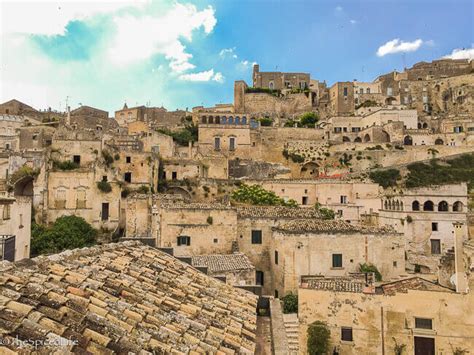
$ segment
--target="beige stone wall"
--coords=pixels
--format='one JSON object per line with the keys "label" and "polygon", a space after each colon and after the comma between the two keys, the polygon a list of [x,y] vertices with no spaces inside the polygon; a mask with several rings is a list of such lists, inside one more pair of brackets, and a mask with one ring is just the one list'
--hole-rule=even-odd
{"label": "beige stone wall", "polygon": [[193,179],[200,178],[202,170],[201,165],[199,162],[192,160],[168,160],[163,162],[163,170],[165,174],[165,180],[174,180]]}
{"label": "beige stone wall", "polygon": [[[58,217],[66,215],[75,215],[83,218],[96,228],[105,228],[109,230],[113,230],[118,226],[120,209],[120,188],[116,183],[109,180],[112,187],[112,191],[108,193],[101,192],[97,187],[97,182],[102,181],[102,176],[107,174],[97,169],[93,170],[88,170],[84,169],[80,170],[79,169],[68,171],[51,171],[48,173],[46,190],[47,198],[45,205],[47,209],[47,223],[53,223]],[[108,220],[102,220],[102,203],[109,203],[109,216]]]}
{"label": "beige stone wall", "polygon": [[125,219],[126,221],[125,238],[156,238],[156,231],[154,236],[152,233],[150,197],[146,195],[133,194],[135,195],[128,197],[125,201]]}
{"label": "beige stone wall", "polygon": [[263,116],[267,115],[271,117],[293,117],[295,114],[307,112],[312,110],[311,95],[303,93],[293,94],[289,94],[281,98],[276,96],[264,93],[245,93],[243,100],[244,104],[243,109],[244,112],[258,116]]}
{"label": "beige stone wall", "polygon": [[[394,337],[398,344],[406,344],[405,354],[414,354],[414,336],[435,338],[436,354],[451,354],[456,348],[465,349],[472,349],[474,345],[472,337],[474,333],[474,314],[471,310],[474,303],[473,293],[467,294],[460,294],[445,292],[410,290],[406,293],[398,293],[394,296],[380,295],[370,295],[359,293],[322,291],[300,288],[298,292],[299,299],[300,341],[300,353],[306,353],[307,335],[308,325],[317,320],[327,322],[331,333],[331,349],[337,346],[341,354],[358,354],[377,355],[383,353],[382,346],[387,354],[394,354]],[[415,317],[433,319],[433,330],[415,329]],[[347,342],[341,341],[341,330],[344,326],[353,328],[353,342]],[[382,337],[382,322],[384,332]]]}
{"label": "beige stone wall", "polygon": [[239,270],[223,272],[209,272],[208,270],[208,275],[214,277],[226,277],[225,283],[229,285],[236,286],[252,286],[256,284],[255,278],[256,276],[255,269],[246,269],[244,270]]}
{"label": "beige stone wall", "polygon": [[[279,230],[273,232],[274,242],[270,249],[272,272],[274,276],[274,288],[281,296],[291,292],[297,292],[301,276],[310,275],[345,276],[352,272],[358,272],[360,263],[370,263],[375,264],[386,281],[405,273],[405,261],[403,239],[401,235],[394,234],[375,235],[355,233],[350,234],[338,233],[331,234],[325,233],[318,233],[290,234]],[[342,254],[343,261],[342,268],[332,268],[332,254]],[[274,261],[275,251],[278,251],[278,265]]]}
{"label": "beige stone wall", "polygon": [[[231,126],[215,124],[199,125],[199,133],[198,152],[205,156],[220,153],[227,157],[248,157],[252,148],[250,140],[250,129],[248,125],[235,125]],[[217,137],[220,141],[220,149],[215,149],[215,140]],[[235,149],[233,150],[230,149],[230,141],[231,137],[234,139]]]}
{"label": "beige stone wall", "polygon": [[74,156],[76,155],[80,156],[80,165],[85,167],[90,166],[94,163],[98,157],[101,157],[102,148],[102,144],[101,140],[88,140],[66,139],[60,139],[54,138],[51,146],[52,154],[52,158],[60,161],[64,161],[68,160],[72,161]]}
{"label": "beige stone wall", "polygon": [[[173,247],[177,256],[190,255],[227,254],[232,252],[232,241],[236,240],[237,220],[237,216],[235,210],[229,209],[212,209],[190,208],[182,209],[178,208],[160,209],[160,222],[159,231],[153,231],[153,235],[159,235],[158,241],[157,245],[163,247]],[[187,236],[191,237],[191,241],[190,246],[177,246],[177,236]],[[208,223],[208,217],[212,217],[212,223]]]}
{"label": "beige stone wall", "polygon": [[[157,158],[153,154],[129,149],[123,149],[119,151],[119,160],[114,160],[113,164],[114,170],[120,181],[125,181],[124,179],[125,173],[132,173],[130,185],[134,187],[141,185],[145,185],[155,187],[158,179],[158,169],[159,163]],[[127,156],[131,160],[127,163]]]}
{"label": "beige stone wall", "polygon": [[[0,204],[0,235],[15,235],[15,261],[30,257],[31,233],[31,213],[32,201],[30,196],[16,196],[14,201],[10,204]],[[10,211],[3,211],[7,209]]]}

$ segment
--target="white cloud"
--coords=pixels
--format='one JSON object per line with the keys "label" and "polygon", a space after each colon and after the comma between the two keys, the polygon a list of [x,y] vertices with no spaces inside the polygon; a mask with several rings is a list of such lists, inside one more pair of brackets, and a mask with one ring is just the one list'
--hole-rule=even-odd
{"label": "white cloud", "polygon": [[12,33],[47,35],[61,35],[65,33],[65,27],[70,21],[79,20],[83,20],[97,14],[114,12],[125,8],[134,7],[142,7],[148,3],[148,0],[103,0],[99,1],[93,0],[83,0],[79,1],[71,0],[63,0],[51,2],[36,0],[32,0],[27,2],[21,1],[2,1],[0,9],[1,13],[2,23],[0,27],[0,34],[14,34]]}
{"label": "white cloud", "polygon": [[336,6],[335,10],[339,12],[343,11],[343,7],[339,5],[337,6]]}
{"label": "white cloud", "polygon": [[180,73],[195,68],[190,62],[192,55],[186,52],[186,48],[181,42],[182,37],[191,43],[193,31],[203,28],[205,33],[210,34],[217,22],[214,9],[210,7],[200,11],[193,5],[176,3],[173,7],[161,17],[123,15],[114,17],[114,21],[117,31],[109,52],[110,59],[115,63],[121,65],[128,64],[149,58],[155,54],[163,54],[170,62],[170,68],[175,72]]}
{"label": "white cloud", "polygon": [[351,18],[350,23],[354,25],[360,23],[356,20],[352,19]]}
{"label": "white cloud", "polygon": [[223,49],[219,52],[219,56],[224,57],[226,57],[228,55],[235,59],[237,58],[237,56],[235,52],[235,47],[231,48],[227,48]]}
{"label": "white cloud", "polygon": [[196,82],[202,82],[215,81],[220,83],[224,82],[224,78],[221,72],[214,73],[214,69],[209,69],[211,70],[194,73],[183,74],[178,77],[182,80]]}
{"label": "white cloud", "polygon": [[405,52],[412,52],[418,50],[423,43],[424,42],[420,39],[410,42],[405,42],[401,40],[397,38],[387,42],[378,48],[377,52],[377,56],[382,57],[388,54],[391,54]]}
{"label": "white cloud", "polygon": [[468,49],[463,49],[465,48],[461,49],[454,49],[451,54],[445,56],[442,58],[449,59],[467,59],[474,60],[474,48]]}

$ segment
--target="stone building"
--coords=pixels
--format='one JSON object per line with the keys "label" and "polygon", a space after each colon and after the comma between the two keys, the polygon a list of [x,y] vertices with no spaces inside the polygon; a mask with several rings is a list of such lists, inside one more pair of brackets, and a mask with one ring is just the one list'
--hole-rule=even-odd
{"label": "stone building", "polygon": [[461,227],[455,233],[458,241],[456,251],[457,266],[456,273],[457,286],[454,290],[423,278],[414,276],[387,283],[375,284],[365,277],[303,277],[298,292],[299,339],[300,351],[306,351],[308,326],[315,321],[321,321],[326,323],[330,332],[331,349],[344,354],[376,354],[396,352],[397,345],[403,346],[406,353],[423,354],[451,353],[473,349],[474,316],[471,311],[474,302],[472,264],[463,262],[462,240],[465,239]]}
{"label": "stone building", "polygon": [[115,119],[119,126],[124,127],[133,122],[140,121],[149,122],[153,128],[180,126],[187,115],[189,115],[188,111],[179,110],[173,111],[169,111],[163,107],[158,107],[138,106],[129,108],[126,103],[121,110],[115,111]]}
{"label": "stone building", "polygon": [[389,228],[374,228],[363,226],[355,226],[342,221],[322,220],[294,220],[282,223],[274,228],[272,245],[270,249],[271,261],[271,272],[273,276],[273,287],[275,296],[284,295],[290,292],[296,293],[302,275],[309,275],[343,276],[359,271],[359,265],[364,263],[376,265],[385,280],[389,280],[405,273],[405,250],[402,235]]}
{"label": "stone building", "polygon": [[258,64],[253,64],[253,72],[252,79],[253,87],[258,88],[267,88],[271,90],[296,89],[304,90],[309,88],[310,82],[310,74],[306,73],[293,73],[271,72],[260,72]]}
{"label": "stone building", "polygon": [[454,246],[454,230],[453,223],[463,223],[463,231],[467,231],[466,227],[468,198],[466,183],[456,185],[449,185],[411,189],[405,189],[401,192],[389,193],[383,200],[377,218],[380,225],[389,225],[399,231],[404,231],[408,265],[423,272],[437,272],[439,262],[442,255]]}
{"label": "stone building", "polygon": [[2,321],[0,325],[0,354],[11,354],[20,350],[25,353],[38,352],[31,340],[40,342],[42,353],[88,353],[99,354],[124,353],[193,353],[225,353],[254,354],[256,346],[257,317],[256,313],[257,297],[249,292],[235,288],[206,275],[194,268],[163,252],[136,242],[124,242],[79,249],[54,255],[37,257],[28,263],[0,263],[0,292],[2,296]]}
{"label": "stone building", "polygon": [[353,114],[355,109],[354,92],[354,82],[337,82],[329,88],[329,103],[328,110],[332,116],[342,116],[349,115]]}
{"label": "stone building", "polygon": [[218,278],[226,282],[227,284],[235,286],[252,286],[256,285],[256,275],[255,268],[245,254],[241,253],[233,253],[231,254],[222,254],[202,255],[192,256],[192,266],[206,269],[207,275]]}

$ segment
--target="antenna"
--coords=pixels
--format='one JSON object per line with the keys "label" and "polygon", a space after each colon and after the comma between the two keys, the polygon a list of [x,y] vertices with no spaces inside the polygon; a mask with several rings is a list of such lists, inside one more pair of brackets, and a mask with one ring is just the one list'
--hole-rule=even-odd
{"label": "antenna", "polygon": [[406,53],[404,53],[402,54],[403,62],[403,69],[405,72],[406,66]]}

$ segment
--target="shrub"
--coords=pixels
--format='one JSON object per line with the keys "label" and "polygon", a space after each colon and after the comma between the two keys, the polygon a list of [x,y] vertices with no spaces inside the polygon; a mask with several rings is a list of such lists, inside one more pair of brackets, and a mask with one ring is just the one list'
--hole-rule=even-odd
{"label": "shrub", "polygon": [[54,160],[53,163],[53,167],[57,169],[59,169],[65,171],[73,170],[79,168],[79,164],[76,163],[72,161],[66,160],[68,161],[58,161]]}
{"label": "shrub", "polygon": [[399,170],[395,169],[389,169],[385,170],[375,170],[370,172],[369,175],[370,179],[385,188],[392,186],[396,186],[398,180],[401,178]]}
{"label": "shrub", "polygon": [[[112,156],[108,151],[104,150],[102,152],[102,156],[106,165],[109,166],[113,163],[113,159],[114,160]],[[119,159],[114,159],[117,160]],[[118,155],[117,153],[116,155]]]}
{"label": "shrub", "polygon": [[148,186],[146,185],[141,185],[136,191],[141,194],[148,194],[149,190],[150,190]]}
{"label": "shrub", "polygon": [[299,117],[299,127],[314,127],[315,125],[319,119],[318,115],[314,112],[307,112]]}
{"label": "shrub", "polygon": [[283,155],[287,160],[290,159],[294,162],[297,163],[301,163],[305,161],[305,158],[302,156],[296,153],[289,153],[288,150],[284,149],[282,152]]}
{"label": "shrub", "polygon": [[382,280],[382,276],[378,269],[375,265],[369,263],[365,263],[363,264],[359,264],[359,272],[366,273],[374,272],[375,276],[376,281],[380,281]]}
{"label": "shrub", "polygon": [[131,191],[128,187],[124,187],[121,192],[121,196],[122,198],[126,198],[130,193]]}
{"label": "shrub", "polygon": [[191,122],[186,122],[184,129],[177,131],[172,131],[168,129],[164,128],[165,129],[159,129],[158,132],[171,136],[176,143],[182,146],[187,146],[190,142],[194,142],[198,140],[198,127]]}
{"label": "shrub", "polygon": [[316,203],[314,207],[320,214],[322,219],[326,220],[330,220],[335,218],[335,212],[331,209],[323,207],[318,203]]}
{"label": "shrub", "polygon": [[110,183],[106,181],[101,181],[97,183],[97,186],[99,190],[105,193],[108,193],[112,191],[112,187]]}
{"label": "shrub", "polygon": [[260,120],[259,118],[260,125],[263,126],[272,126],[273,124],[273,120],[270,118],[261,118]]}
{"label": "shrub", "polygon": [[373,107],[378,106],[377,102],[373,100],[367,100],[362,103],[356,106],[355,108],[358,109],[362,107]]}
{"label": "shrub", "polygon": [[290,294],[285,295],[281,300],[283,304],[283,313],[297,313],[298,311],[298,296],[292,293],[288,293]]}
{"label": "shrub", "polygon": [[413,218],[409,215],[406,217],[407,223],[412,223],[413,222]]}
{"label": "shrub", "polygon": [[245,90],[246,93],[264,93],[272,95],[279,97],[281,95],[281,91],[267,88],[255,87],[247,87]]}
{"label": "shrub", "polygon": [[326,323],[321,321],[315,321],[308,326],[307,333],[308,336],[307,341],[307,349],[309,355],[325,355],[329,353],[330,331]]}
{"label": "shrub", "polygon": [[296,201],[292,200],[287,201],[277,196],[274,192],[265,190],[265,189],[258,185],[252,185],[242,184],[240,187],[232,192],[231,197],[234,201],[244,203],[255,205],[278,205],[292,207],[297,207]]}
{"label": "shrub", "polygon": [[117,152],[114,156],[114,160],[117,161],[120,159],[120,156]]}
{"label": "shrub", "polygon": [[40,171],[40,169],[35,169],[25,165],[21,167],[13,173],[10,177],[10,182],[14,183],[23,178],[27,176],[29,176],[35,178],[39,175]]}
{"label": "shrub", "polygon": [[42,254],[48,254],[57,253],[67,249],[71,249],[80,248],[96,244],[97,231],[81,217],[73,216],[64,216],[59,218],[49,227],[40,225],[33,223],[32,227],[31,250],[32,257]]}
{"label": "shrub", "polygon": [[208,216],[206,221],[207,221],[208,224],[211,225],[213,224],[213,217],[212,216]]}

